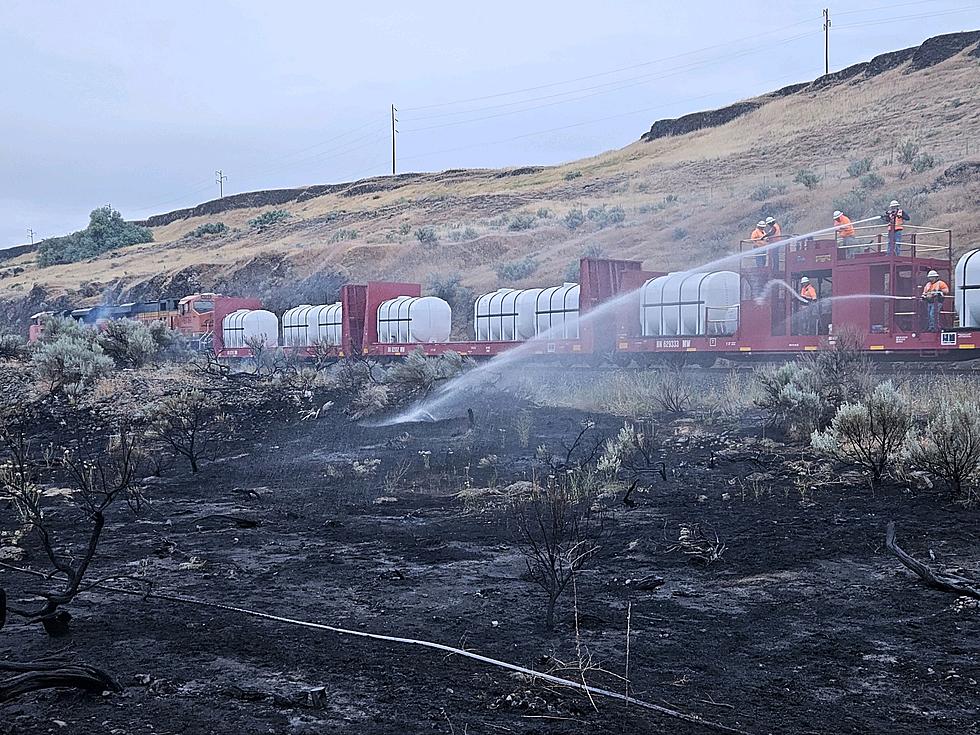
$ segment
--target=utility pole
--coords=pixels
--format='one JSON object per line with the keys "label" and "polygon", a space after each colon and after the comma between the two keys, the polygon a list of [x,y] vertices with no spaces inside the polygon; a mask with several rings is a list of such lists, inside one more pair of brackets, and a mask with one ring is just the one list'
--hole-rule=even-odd
{"label": "utility pole", "polygon": [[391,108],[392,154],[392,175],[395,175],[396,171],[396,135],[397,131],[396,126],[397,120],[396,115],[397,109],[392,103]]}
{"label": "utility pole", "polygon": [[35,231],[31,228],[29,228],[28,231],[30,238],[30,242],[32,246],[34,243],[34,239]]}
{"label": "utility pole", "polygon": [[825,36],[825,75],[829,74],[829,32],[831,25],[831,20],[829,14],[829,9],[824,8],[823,13],[824,21],[823,28]]}
{"label": "utility pole", "polygon": [[216,182],[219,186],[219,198],[223,198],[223,183],[227,180],[227,176],[223,174],[222,170],[215,170]]}

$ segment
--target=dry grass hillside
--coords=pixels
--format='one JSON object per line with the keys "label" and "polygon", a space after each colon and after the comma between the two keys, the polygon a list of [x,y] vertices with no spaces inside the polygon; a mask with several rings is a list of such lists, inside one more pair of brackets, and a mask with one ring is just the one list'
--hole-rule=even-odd
{"label": "dry grass hillside", "polygon": [[[625,148],[559,166],[510,170],[467,170],[381,178],[281,195],[279,204],[256,206],[267,192],[217,202],[150,219],[155,242],[119,250],[85,262],[39,269],[29,252],[0,264],[0,296],[31,309],[67,293],[73,303],[123,296],[146,297],[219,287],[227,291],[257,291],[330,273],[355,281],[380,278],[425,281],[432,275],[459,274],[466,285],[485,290],[500,284],[556,282],[585,251],[643,260],[649,268],[672,269],[708,260],[734,247],[760,217],[774,213],[790,231],[803,232],[828,226],[836,206],[856,218],[881,211],[887,200],[898,197],[915,216],[916,223],[953,229],[957,250],[980,244],[980,61],[979,34],[957,34],[952,57],[923,60],[906,55],[896,68],[838,75],[755,100],[758,107],[723,125],[631,144]],[[531,256],[540,264],[530,278],[499,277],[499,267]],[[289,218],[260,232],[248,221],[271,209],[286,209]],[[220,221],[230,228],[225,235],[191,237],[198,225]],[[870,172],[855,177],[847,171],[853,161],[870,158]],[[801,169],[820,177],[813,189],[796,181]],[[914,162],[901,162],[904,145],[919,146]],[[576,209],[585,218],[575,227]]]}

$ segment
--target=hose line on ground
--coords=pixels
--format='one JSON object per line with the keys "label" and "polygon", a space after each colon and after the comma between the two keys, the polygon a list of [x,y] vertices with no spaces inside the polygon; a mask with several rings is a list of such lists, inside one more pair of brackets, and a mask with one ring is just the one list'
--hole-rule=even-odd
{"label": "hose line on ground", "polygon": [[[590,694],[620,701],[633,706],[718,731],[748,735],[744,731],[709,720],[696,715],[637,699],[631,696],[538,671],[507,662],[436,642],[367,632],[296,619],[176,594],[135,590],[104,583],[95,583],[89,587],[122,594],[216,609],[271,621],[345,635],[429,648],[468,658],[482,663],[520,673],[539,680],[585,692]],[[52,576],[38,571],[0,562],[0,567],[48,579]]]}

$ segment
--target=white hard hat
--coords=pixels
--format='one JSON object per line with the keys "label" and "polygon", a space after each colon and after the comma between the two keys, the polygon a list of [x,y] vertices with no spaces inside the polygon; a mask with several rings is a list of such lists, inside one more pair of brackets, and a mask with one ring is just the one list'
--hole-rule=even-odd
{"label": "white hard hat", "polygon": [[766,225],[766,221],[765,220],[762,220],[758,221],[756,226],[760,228],[765,226]]}
{"label": "white hard hat", "polygon": [[807,276],[803,276],[800,280],[801,285],[802,284],[807,284],[811,281],[810,280]]}
{"label": "white hard hat", "polygon": [[889,206],[892,207],[898,207],[900,206],[898,201],[896,200],[892,200]]}
{"label": "white hard hat", "polygon": [[935,270],[931,270],[927,273],[927,277],[932,278],[934,277],[937,278],[939,277],[939,273]]}
{"label": "white hard hat", "polygon": [[833,219],[837,219],[843,216],[843,213],[839,210],[835,210],[833,214]]}
{"label": "white hard hat", "polygon": [[776,221],[774,217],[771,216],[766,218],[765,223],[768,224],[772,224]]}

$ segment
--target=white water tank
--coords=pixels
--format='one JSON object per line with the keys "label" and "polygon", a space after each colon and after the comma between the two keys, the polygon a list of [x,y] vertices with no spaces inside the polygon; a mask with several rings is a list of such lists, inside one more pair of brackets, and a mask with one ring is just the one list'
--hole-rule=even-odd
{"label": "white water tank", "polygon": [[536,333],[551,339],[579,339],[579,327],[578,323],[580,286],[576,283],[564,283],[563,285],[542,289],[536,300]]}
{"label": "white water tank", "polygon": [[378,308],[377,319],[378,339],[380,343],[432,343],[448,341],[451,331],[451,306],[445,301],[434,296],[418,297],[400,296],[381,303]]}
{"label": "white water tank", "polygon": [[966,252],[958,261],[954,273],[954,303],[960,327],[971,328],[980,327],[980,248]]}
{"label": "white water tank", "polygon": [[530,339],[536,334],[536,324],[535,311],[537,299],[542,289],[538,288],[526,289],[501,288],[495,291],[478,297],[474,306],[474,333],[477,341],[518,341]]}
{"label": "white water tank", "polygon": [[579,335],[578,323],[580,284],[566,283],[560,286],[545,288],[517,289],[504,288],[479,296],[474,306],[474,333],[477,341],[521,341],[546,334],[553,339],[577,339]]}
{"label": "white water tank", "polygon": [[688,336],[733,334],[738,326],[740,295],[740,275],[731,271],[716,271],[712,272],[676,272],[648,280],[641,289],[640,318],[643,336]]}
{"label": "white water tank", "polygon": [[239,309],[225,316],[222,322],[222,339],[224,347],[228,348],[237,349],[249,347],[248,341],[254,338],[259,338],[263,339],[267,347],[278,347],[278,331],[279,323],[277,317],[271,312],[264,310],[257,310]]}
{"label": "white water tank", "polygon": [[330,305],[302,305],[288,310],[283,314],[282,321],[283,345],[289,347],[309,347],[318,342],[336,346],[341,344],[342,322],[342,304],[338,302]]}

